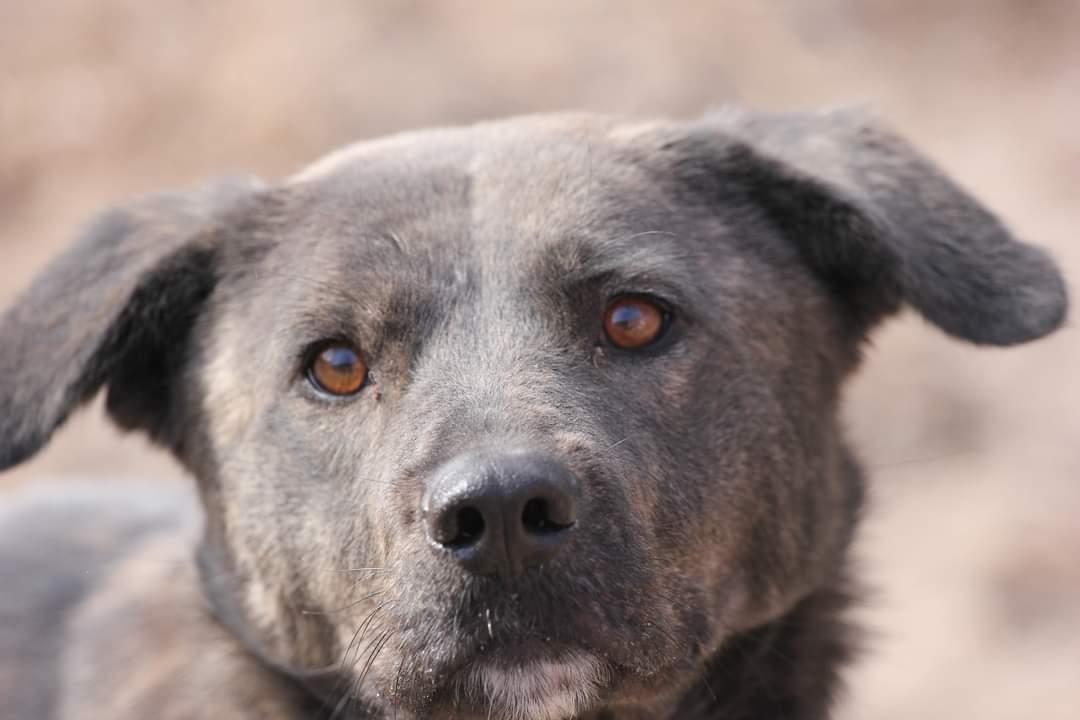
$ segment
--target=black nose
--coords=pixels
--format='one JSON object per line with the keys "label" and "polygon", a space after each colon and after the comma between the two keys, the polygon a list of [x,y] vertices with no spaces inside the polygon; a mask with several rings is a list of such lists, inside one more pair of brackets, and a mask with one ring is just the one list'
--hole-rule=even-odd
{"label": "black nose", "polygon": [[504,577],[516,577],[527,568],[544,564],[565,544],[578,519],[579,492],[577,480],[562,464],[541,454],[516,453],[512,454],[481,454],[461,456],[441,467],[429,483],[421,503],[428,537],[470,572],[481,575],[499,574]]}

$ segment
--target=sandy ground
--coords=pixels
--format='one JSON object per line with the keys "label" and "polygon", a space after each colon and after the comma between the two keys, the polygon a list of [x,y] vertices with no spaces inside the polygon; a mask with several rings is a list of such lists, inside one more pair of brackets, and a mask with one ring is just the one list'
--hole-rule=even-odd
{"label": "sandy ground", "polygon": [[[572,108],[664,115],[694,114],[725,101],[778,109],[866,101],[912,138],[1027,238],[1050,247],[1075,283],[1080,266],[1080,3],[1066,0],[842,0],[751,2],[609,2],[561,0],[530,4],[479,1],[322,3],[96,0],[2,1],[0,5],[0,307],[8,301],[94,210],[134,192],[190,186],[205,177],[243,170],[276,177],[349,140],[422,125],[454,123],[510,113]],[[859,564],[875,590],[861,616],[873,633],[867,656],[853,671],[841,718],[1029,718],[1072,720],[1080,716],[1080,341],[1075,322],[1052,339],[1013,350],[980,350],[955,344],[911,316],[881,331],[862,373],[848,390],[847,414],[852,434],[873,474],[873,503],[858,546]],[[43,455],[0,480],[6,488],[56,475],[176,475],[175,465],[134,437],[121,438],[104,423],[97,404],[70,423]]]}

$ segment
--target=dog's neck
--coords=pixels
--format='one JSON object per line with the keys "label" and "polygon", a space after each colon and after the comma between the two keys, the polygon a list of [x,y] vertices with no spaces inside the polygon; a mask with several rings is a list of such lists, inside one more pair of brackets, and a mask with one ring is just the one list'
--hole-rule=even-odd
{"label": "dog's neck", "polygon": [[822,720],[827,717],[840,685],[839,672],[851,657],[856,647],[856,630],[843,618],[851,599],[845,582],[838,581],[835,586],[822,589],[803,600],[786,615],[767,625],[732,638],[709,663],[706,674],[682,699],[670,718],[681,720],[763,720],[777,718],[792,720]]}

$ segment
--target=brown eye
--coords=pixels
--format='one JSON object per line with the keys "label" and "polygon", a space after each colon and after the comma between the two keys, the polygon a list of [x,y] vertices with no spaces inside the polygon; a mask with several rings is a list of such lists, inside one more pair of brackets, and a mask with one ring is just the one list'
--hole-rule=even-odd
{"label": "brown eye", "polygon": [[642,348],[656,341],[663,332],[666,322],[666,313],[652,301],[640,296],[623,296],[614,300],[607,309],[604,320],[604,328],[608,338],[617,347],[630,350]]}
{"label": "brown eye", "polygon": [[336,342],[322,346],[309,362],[307,373],[309,380],[317,389],[335,396],[346,396],[354,394],[363,387],[367,379],[368,370],[357,350],[345,343]]}

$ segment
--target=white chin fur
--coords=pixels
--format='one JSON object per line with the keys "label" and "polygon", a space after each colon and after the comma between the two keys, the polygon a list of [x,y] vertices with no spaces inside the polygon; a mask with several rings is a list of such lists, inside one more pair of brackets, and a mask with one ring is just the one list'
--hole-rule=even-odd
{"label": "white chin fur", "polygon": [[479,665],[472,673],[470,690],[481,695],[483,702],[491,708],[490,717],[502,720],[566,720],[584,711],[594,703],[604,679],[602,666],[596,658],[590,655],[576,653],[565,656],[557,661],[544,660],[519,666]]}

